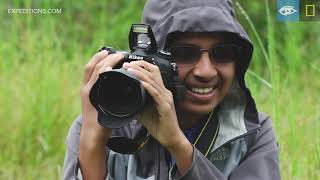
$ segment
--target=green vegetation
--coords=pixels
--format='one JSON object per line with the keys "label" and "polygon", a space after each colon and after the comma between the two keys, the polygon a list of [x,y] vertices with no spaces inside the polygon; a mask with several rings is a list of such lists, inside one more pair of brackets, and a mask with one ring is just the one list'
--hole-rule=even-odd
{"label": "green vegetation", "polygon": [[[64,141],[69,127],[74,118],[80,113],[80,104],[79,91],[83,68],[92,55],[103,45],[110,45],[118,49],[127,49],[128,44],[127,37],[129,29],[132,23],[139,22],[144,1],[114,0],[98,1],[94,3],[88,0],[74,2],[58,0],[45,0],[41,1],[31,0],[22,1],[18,0],[0,1],[0,117],[1,121],[0,136],[0,179],[59,179],[62,173],[65,146]],[[320,22],[309,22],[281,23],[276,21],[275,1],[264,1],[254,0],[249,3],[240,0],[235,5],[241,22],[249,33],[255,45],[255,51],[253,61],[246,77],[247,83],[250,88],[260,110],[266,112],[272,116],[281,149],[280,155],[282,175],[283,179],[317,179],[320,175],[320,103],[319,99],[320,83],[320,63],[319,59],[320,51],[320,37],[318,33]],[[8,14],[8,8],[62,8],[62,14]]]}

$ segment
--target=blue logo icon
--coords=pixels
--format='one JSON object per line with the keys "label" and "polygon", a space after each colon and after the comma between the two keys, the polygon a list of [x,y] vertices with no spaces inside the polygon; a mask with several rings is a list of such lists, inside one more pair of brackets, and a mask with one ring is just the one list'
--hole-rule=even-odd
{"label": "blue logo icon", "polygon": [[278,10],[277,15],[277,19],[280,21],[299,21],[299,0],[278,0],[277,3]]}
{"label": "blue logo icon", "polygon": [[295,13],[298,12],[293,6],[284,6],[280,8],[279,13],[285,16],[287,16]]}

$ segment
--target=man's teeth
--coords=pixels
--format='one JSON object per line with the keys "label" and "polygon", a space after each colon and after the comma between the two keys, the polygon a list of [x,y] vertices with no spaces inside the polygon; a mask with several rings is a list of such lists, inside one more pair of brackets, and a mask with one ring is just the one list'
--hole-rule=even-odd
{"label": "man's teeth", "polygon": [[191,91],[197,93],[201,94],[205,94],[209,93],[213,91],[213,88],[191,88]]}

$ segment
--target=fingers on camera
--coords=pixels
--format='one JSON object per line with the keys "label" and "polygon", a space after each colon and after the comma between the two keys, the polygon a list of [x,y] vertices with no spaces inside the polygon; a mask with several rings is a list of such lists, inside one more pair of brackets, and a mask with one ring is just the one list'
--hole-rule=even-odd
{"label": "fingers on camera", "polygon": [[142,67],[148,71],[152,73],[155,72],[159,71],[159,70],[158,66],[155,65],[145,61],[134,61],[130,63],[138,65],[141,67]]}
{"label": "fingers on camera", "polygon": [[136,75],[138,78],[139,79],[143,81],[145,81],[149,83],[152,81],[153,81],[151,76],[149,76],[143,72],[140,71],[134,68],[131,67],[127,69],[128,71]]}
{"label": "fingers on camera", "polygon": [[145,68],[138,65],[139,64],[133,63],[134,62],[128,63],[127,62],[123,64],[123,68],[128,70],[129,69],[133,69],[141,72],[147,75],[147,76],[151,76],[152,75],[150,71],[149,71]]}
{"label": "fingers on camera", "polygon": [[[111,68],[117,64],[124,56],[121,54],[111,54],[109,55],[108,55],[96,62],[95,66],[88,83],[94,84],[93,83],[97,80],[100,73],[104,72],[108,69],[109,70],[108,66],[109,67],[111,67]],[[102,57],[101,55],[100,58]]]}
{"label": "fingers on camera", "polygon": [[158,88],[157,88],[153,85],[144,81],[141,81],[141,82],[144,87],[153,98],[156,102],[157,104],[161,104],[165,102],[164,101],[161,93],[160,93]]}
{"label": "fingers on camera", "polygon": [[98,74],[100,74],[104,72],[106,72],[112,70],[112,67],[111,67],[107,64],[103,66],[99,69]]}
{"label": "fingers on camera", "polygon": [[[97,74],[103,73],[104,72],[108,70],[110,70],[118,63],[119,63],[120,60],[124,58],[125,57],[121,54],[111,54],[105,58],[100,62],[99,63],[96,68],[97,68]],[[111,68],[108,68],[109,67]]]}
{"label": "fingers on camera", "polygon": [[107,57],[108,53],[108,51],[104,50],[103,51],[96,53],[85,66],[85,70],[84,74],[83,83],[86,84],[90,79],[97,63],[98,63],[106,57]]}

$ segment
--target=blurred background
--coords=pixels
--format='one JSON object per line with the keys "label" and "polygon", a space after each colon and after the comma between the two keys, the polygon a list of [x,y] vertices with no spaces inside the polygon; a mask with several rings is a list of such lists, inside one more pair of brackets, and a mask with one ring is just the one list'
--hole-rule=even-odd
{"label": "blurred background", "polygon": [[[117,49],[128,50],[128,32],[132,23],[140,22],[140,18],[143,7],[144,0],[105,0],[93,2],[89,0],[77,1],[49,0],[1,0],[0,5],[0,131],[0,179],[61,179],[65,147],[64,141],[70,125],[80,112],[80,100],[79,91],[83,73],[83,68],[93,54],[102,46],[109,45]],[[267,113],[273,118],[273,122],[280,145],[281,173],[283,179],[319,179],[320,175],[320,76],[320,22],[291,22],[285,23],[276,21],[276,0],[239,0],[234,2],[238,17],[256,46],[252,63],[246,77],[247,84],[256,100],[259,110]],[[61,13],[53,14],[20,14],[7,12],[11,8],[34,8],[61,9]]]}

